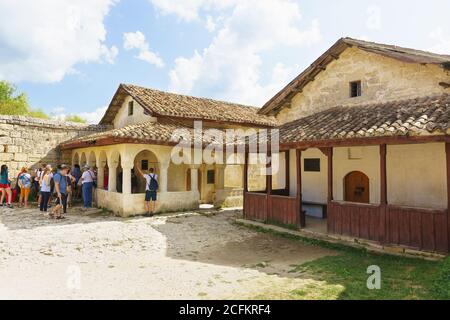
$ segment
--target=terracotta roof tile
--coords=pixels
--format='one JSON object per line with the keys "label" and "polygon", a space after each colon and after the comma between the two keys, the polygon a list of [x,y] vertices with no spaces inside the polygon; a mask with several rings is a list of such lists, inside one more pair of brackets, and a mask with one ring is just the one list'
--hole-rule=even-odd
{"label": "terracotta roof tile", "polygon": [[395,136],[445,134],[450,127],[449,123],[450,115],[450,95],[446,94],[436,95],[413,99],[371,104],[366,104],[355,106],[338,106],[286,124],[280,127],[280,143],[293,143],[326,140],[366,137]]}
{"label": "terracotta roof tile", "polygon": [[130,95],[148,112],[157,116],[165,116],[170,117],[217,121],[228,123],[257,125],[260,126],[276,126],[276,121],[274,117],[269,117],[258,114],[258,108],[244,105],[208,99],[170,93],[128,84],[121,84],[114,97],[100,124],[111,124],[126,95]]}
{"label": "terracotta roof tile", "polygon": [[[61,144],[62,149],[71,149],[84,146],[88,146],[96,143],[108,145],[108,144],[133,142],[138,143],[147,143],[165,145],[175,145],[183,141],[181,138],[174,135],[175,130],[188,130],[193,138],[194,134],[194,128],[172,119],[158,119],[158,121],[151,121],[139,124],[131,125],[102,132],[84,136],[67,141]],[[215,142],[213,135],[208,135],[208,131],[203,132],[203,145]]]}

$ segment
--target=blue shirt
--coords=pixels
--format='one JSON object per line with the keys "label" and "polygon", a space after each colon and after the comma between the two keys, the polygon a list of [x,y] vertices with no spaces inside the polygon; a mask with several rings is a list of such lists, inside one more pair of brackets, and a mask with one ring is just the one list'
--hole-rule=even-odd
{"label": "blue shirt", "polygon": [[5,184],[5,185],[9,183],[8,178],[8,170],[7,170],[3,172],[0,177],[0,184]]}
{"label": "blue shirt", "polygon": [[31,186],[31,178],[30,174],[26,173],[22,173],[21,175],[20,173],[19,179],[24,188],[30,188]]}
{"label": "blue shirt", "polygon": [[[65,176],[63,176],[58,172],[59,173],[55,174],[53,178],[55,183],[59,183],[59,187],[61,195],[62,194],[66,194],[67,190],[67,180]],[[56,192],[56,188],[55,186],[55,190]]]}

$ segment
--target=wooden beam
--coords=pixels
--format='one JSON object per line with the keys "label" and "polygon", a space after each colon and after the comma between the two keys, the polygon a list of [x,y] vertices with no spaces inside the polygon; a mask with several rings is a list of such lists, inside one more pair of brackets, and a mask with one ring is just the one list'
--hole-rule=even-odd
{"label": "wooden beam", "polygon": [[303,213],[302,202],[302,163],[301,159],[302,151],[301,149],[297,149],[296,152],[296,158],[297,180],[297,194],[296,194],[298,213],[300,218],[299,219],[299,228],[305,228],[306,226],[306,219],[304,211]]}
{"label": "wooden beam", "polygon": [[243,185],[243,213],[245,219],[246,213],[246,199],[248,191],[248,175],[249,147],[246,143],[244,157],[244,161],[243,180],[244,178]]}
{"label": "wooden beam", "polygon": [[328,204],[329,204],[334,200],[333,197],[333,148],[330,148],[329,147],[327,156],[328,164]]}
{"label": "wooden beam", "polygon": [[280,150],[294,149],[303,148],[303,149],[314,148],[341,147],[359,146],[380,145],[380,144],[395,145],[420,143],[437,142],[450,142],[450,135],[441,135],[419,136],[397,136],[356,138],[342,139],[328,139],[313,141],[302,141],[296,142],[280,143]]}
{"label": "wooden beam", "polygon": [[387,181],[386,166],[386,162],[387,148],[386,144],[381,144],[380,147],[380,204],[383,205],[387,205]]}
{"label": "wooden beam", "polygon": [[271,147],[270,143],[268,143],[267,148],[267,156],[266,163],[267,161],[266,168],[266,185],[267,203],[267,207],[265,220],[267,223],[268,217],[272,217],[272,196],[271,198],[272,190],[272,172]]}
{"label": "wooden beam", "polygon": [[288,150],[286,151],[285,152],[285,191],[288,196],[290,193],[290,151]]}
{"label": "wooden beam", "polygon": [[450,143],[446,143],[445,147],[446,153],[446,165],[447,173],[446,171],[447,183],[447,229],[448,245],[447,250],[449,253],[450,249],[450,199]]}

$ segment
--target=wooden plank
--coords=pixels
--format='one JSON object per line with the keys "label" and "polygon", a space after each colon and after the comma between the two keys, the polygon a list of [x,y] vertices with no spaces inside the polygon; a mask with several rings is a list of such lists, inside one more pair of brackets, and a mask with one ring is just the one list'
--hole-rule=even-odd
{"label": "wooden plank", "polygon": [[434,223],[434,214],[430,213],[426,213],[422,214],[422,237],[423,241],[422,245],[422,249],[433,251],[435,250],[435,237],[434,232],[435,234]]}
{"label": "wooden plank", "polygon": [[369,226],[370,220],[369,213],[369,209],[365,207],[361,207],[360,209],[359,207],[360,221],[360,237],[364,239],[369,239]]}
{"label": "wooden plank", "polygon": [[449,251],[448,242],[448,227],[447,214],[434,214],[434,225],[435,241],[436,251],[443,253],[447,253]]}
{"label": "wooden plank", "polygon": [[422,226],[421,217],[422,219],[422,214],[418,212],[411,212],[409,218],[410,216],[410,246],[416,248],[421,248],[422,246],[422,234],[421,230]]}
{"label": "wooden plank", "polygon": [[406,246],[410,245],[410,215],[408,211],[406,210],[403,210],[399,211],[399,243]]}

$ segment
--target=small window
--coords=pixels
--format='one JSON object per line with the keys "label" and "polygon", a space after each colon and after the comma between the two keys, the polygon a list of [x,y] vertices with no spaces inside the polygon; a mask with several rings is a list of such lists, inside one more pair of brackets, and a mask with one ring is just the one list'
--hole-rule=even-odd
{"label": "small window", "polygon": [[307,172],[320,172],[320,159],[304,159],[304,171]]}
{"label": "small window", "polygon": [[131,100],[128,104],[128,116],[132,116],[134,111],[134,102],[132,101]]}
{"label": "small window", "polygon": [[207,173],[207,184],[214,184],[215,182],[215,171],[213,170],[208,170]]}
{"label": "small window", "polygon": [[350,82],[350,97],[352,98],[361,96],[361,81],[353,81],[355,82]]}
{"label": "small window", "polygon": [[149,164],[148,160],[142,160],[141,163],[141,170],[148,170],[149,168]]}

